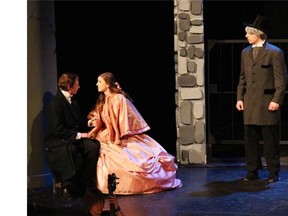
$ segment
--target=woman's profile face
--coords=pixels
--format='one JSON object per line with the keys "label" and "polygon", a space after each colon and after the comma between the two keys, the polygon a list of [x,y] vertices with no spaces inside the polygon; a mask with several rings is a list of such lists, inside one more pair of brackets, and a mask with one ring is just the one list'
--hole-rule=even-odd
{"label": "woman's profile face", "polygon": [[108,90],[109,86],[101,76],[99,76],[97,80],[97,84],[96,84],[98,88],[98,92],[104,92]]}

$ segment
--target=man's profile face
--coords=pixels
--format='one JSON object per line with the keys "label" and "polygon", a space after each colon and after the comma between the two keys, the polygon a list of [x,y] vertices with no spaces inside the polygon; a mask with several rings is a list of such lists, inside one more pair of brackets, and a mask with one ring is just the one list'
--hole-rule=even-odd
{"label": "man's profile face", "polygon": [[72,87],[68,87],[68,92],[73,95],[76,95],[80,87],[79,80],[77,79]]}
{"label": "man's profile face", "polygon": [[249,44],[253,44],[254,45],[260,42],[261,41],[260,37],[255,34],[247,33],[246,33],[245,37],[246,37],[249,43]]}

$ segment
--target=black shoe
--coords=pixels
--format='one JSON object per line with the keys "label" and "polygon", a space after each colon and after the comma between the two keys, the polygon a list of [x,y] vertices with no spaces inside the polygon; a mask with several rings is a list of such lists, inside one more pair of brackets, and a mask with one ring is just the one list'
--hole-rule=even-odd
{"label": "black shoe", "polygon": [[257,173],[252,173],[250,172],[244,177],[243,181],[247,182],[259,179],[259,177]]}
{"label": "black shoe", "polygon": [[61,188],[61,192],[60,196],[61,194],[61,199],[64,201],[71,201],[75,200],[76,197],[72,190],[68,187],[63,187],[65,188]]}
{"label": "black shoe", "polygon": [[279,175],[271,174],[270,174],[268,178],[268,182],[271,183],[277,182],[280,178],[279,179]]}

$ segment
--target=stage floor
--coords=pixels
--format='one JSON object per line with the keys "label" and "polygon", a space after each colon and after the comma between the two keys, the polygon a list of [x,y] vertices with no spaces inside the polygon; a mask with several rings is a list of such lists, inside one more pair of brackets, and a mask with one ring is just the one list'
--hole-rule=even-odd
{"label": "stage floor", "polygon": [[[178,178],[182,180],[183,186],[182,188],[149,195],[140,195],[118,196],[121,208],[125,216],[248,216],[269,216],[273,215],[282,216],[287,216],[288,212],[288,166],[283,166],[280,175],[281,179],[277,182],[269,184],[266,180],[268,174],[265,168],[259,172],[261,179],[251,182],[244,182],[240,180],[246,175],[245,166],[230,165],[226,163],[226,166],[220,165],[198,167],[186,166],[179,166],[178,174]],[[82,215],[82,208],[83,206],[81,198],[72,202],[63,202],[53,195],[51,186],[46,188],[28,189],[28,216],[37,215],[66,216]],[[105,206],[109,208],[108,201]]]}

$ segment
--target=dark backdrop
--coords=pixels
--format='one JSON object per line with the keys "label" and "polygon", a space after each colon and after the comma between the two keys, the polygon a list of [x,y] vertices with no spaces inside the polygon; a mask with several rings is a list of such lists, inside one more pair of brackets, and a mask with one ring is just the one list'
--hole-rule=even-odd
{"label": "dark backdrop", "polygon": [[[150,1],[131,0],[127,1],[97,1],[56,1],[55,6],[57,61],[58,75],[68,71],[77,73],[80,77],[81,88],[77,96],[81,103],[83,111],[87,113],[94,104],[97,98],[96,79],[99,74],[105,71],[110,71],[114,73],[122,87],[126,91],[132,96],[134,103],[151,128],[148,134],[154,138],[173,155],[176,151],[175,91],[174,40],[174,4],[172,0]],[[204,4],[205,40],[214,39],[245,39],[245,35],[243,23],[247,21],[252,22],[258,13],[270,17],[273,22],[269,34],[269,38],[285,39],[288,34],[287,1],[232,1],[226,0],[222,1],[204,0]]]}
{"label": "dark backdrop", "polygon": [[246,0],[239,1],[233,0],[225,0],[221,1],[209,0],[204,0],[204,12],[203,12],[205,23],[205,39],[245,39],[245,27],[242,23],[248,22],[252,23],[258,14],[264,15],[270,19],[271,23],[268,34],[268,38],[279,39],[288,39],[288,1],[286,0],[263,0],[258,0],[254,1]]}
{"label": "dark backdrop", "polygon": [[55,7],[57,58],[58,75],[68,71],[77,73],[80,77],[80,89],[77,96],[85,113],[89,111],[96,101],[97,96],[96,79],[99,74],[106,71],[113,72],[124,90],[133,98],[134,104],[152,129],[147,133],[162,145],[168,151],[174,155],[176,150],[175,92],[174,45],[174,24],[173,5],[172,1],[151,2],[145,1],[89,1],[85,2],[69,1],[61,2],[56,0]]}

